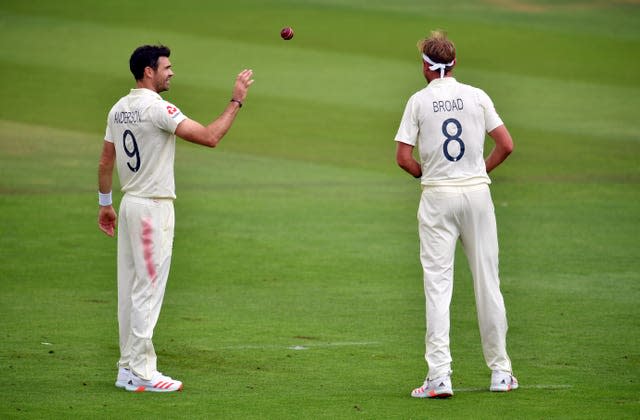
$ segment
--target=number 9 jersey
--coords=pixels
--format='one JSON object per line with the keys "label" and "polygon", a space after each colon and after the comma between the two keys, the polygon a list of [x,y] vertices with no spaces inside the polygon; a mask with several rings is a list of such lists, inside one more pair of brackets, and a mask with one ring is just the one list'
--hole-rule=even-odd
{"label": "number 9 jersey", "polygon": [[485,134],[503,124],[491,100],[485,92],[480,89],[457,82],[452,76],[433,80],[423,89],[414,94],[408,101],[396,136],[395,141],[418,147],[422,170],[421,183],[426,186],[463,186],[491,183],[486,171],[483,153]]}
{"label": "number 9 jersey", "polygon": [[108,117],[105,140],[114,143],[116,154],[116,163],[122,191],[138,197],[175,199],[174,163],[175,153],[175,131],[179,123],[187,118],[178,108],[166,101],[158,94],[148,89],[131,89],[129,94],[121,98],[110,110]]}

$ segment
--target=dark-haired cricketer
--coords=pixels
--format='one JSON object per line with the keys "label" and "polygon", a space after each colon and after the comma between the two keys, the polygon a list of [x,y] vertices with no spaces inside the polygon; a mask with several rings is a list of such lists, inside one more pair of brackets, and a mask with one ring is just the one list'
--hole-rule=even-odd
{"label": "dark-haired cricketer", "polygon": [[230,101],[221,115],[205,126],[189,118],[175,105],[163,99],[158,93],[168,90],[174,73],[169,59],[170,51],[166,46],[145,45],[136,49],[130,57],[130,68],[137,86],[116,103],[109,112],[98,177],[99,189],[99,228],[109,236],[113,236],[117,218],[111,195],[113,169],[116,165],[123,195],[119,209],[117,272],[120,355],[116,385],[129,391],[171,392],[182,390],[182,382],[160,373],[157,368],[157,359],[152,340],[154,329],[158,320],[168,278],[172,254],[174,231],[174,211],[173,202],[175,198],[174,163],[176,136],[191,142],[214,148],[231,127],[253,81],[251,70],[243,70],[236,78]]}

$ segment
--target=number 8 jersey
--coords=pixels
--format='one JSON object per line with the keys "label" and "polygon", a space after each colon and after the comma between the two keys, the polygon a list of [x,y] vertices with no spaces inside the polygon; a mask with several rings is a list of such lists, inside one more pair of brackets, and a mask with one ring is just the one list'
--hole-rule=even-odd
{"label": "number 8 jersey", "polygon": [[138,197],[175,199],[174,163],[175,151],[175,131],[178,124],[187,118],[178,108],[166,101],[158,94],[148,89],[131,89],[129,94],[118,101],[109,112],[106,131],[105,140],[115,144],[117,169],[122,191]]}
{"label": "number 8 jersey", "polygon": [[414,94],[407,103],[395,140],[407,144],[418,147],[422,170],[421,183],[426,186],[463,186],[490,183],[485,166],[483,151],[485,134],[503,124],[491,100],[485,92],[480,89],[457,82],[452,76],[433,80],[423,89]]}

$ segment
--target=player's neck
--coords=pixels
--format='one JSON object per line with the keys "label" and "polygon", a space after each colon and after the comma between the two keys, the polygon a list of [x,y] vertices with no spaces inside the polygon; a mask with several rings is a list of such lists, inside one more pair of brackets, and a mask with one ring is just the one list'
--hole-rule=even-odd
{"label": "player's neck", "polygon": [[139,89],[143,88],[146,89],[150,90],[156,93],[159,93],[154,85],[151,80],[147,79],[143,79],[141,80],[137,80],[136,83],[136,87]]}
{"label": "player's neck", "polygon": [[[441,79],[440,74],[439,70],[438,72],[428,72],[424,75],[427,81],[427,83],[431,83],[434,79],[435,80]],[[453,76],[452,71],[448,71],[444,76],[444,78],[452,78]]]}

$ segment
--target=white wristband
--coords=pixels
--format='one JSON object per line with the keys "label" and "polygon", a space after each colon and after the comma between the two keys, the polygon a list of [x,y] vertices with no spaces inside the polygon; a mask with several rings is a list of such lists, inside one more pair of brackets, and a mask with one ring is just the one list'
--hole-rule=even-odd
{"label": "white wristband", "polygon": [[112,204],[112,194],[111,190],[109,193],[104,194],[99,191],[98,190],[99,204],[101,206],[108,206]]}

